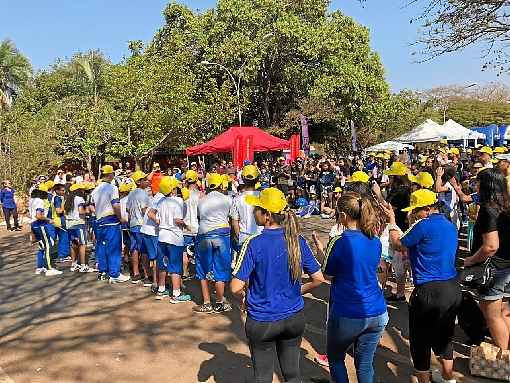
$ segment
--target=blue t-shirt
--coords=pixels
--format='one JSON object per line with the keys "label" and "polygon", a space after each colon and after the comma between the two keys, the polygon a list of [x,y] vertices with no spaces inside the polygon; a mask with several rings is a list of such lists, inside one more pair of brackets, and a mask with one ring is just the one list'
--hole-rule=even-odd
{"label": "blue t-shirt", "polygon": [[365,318],[381,315],[387,311],[382,289],[380,288],[377,277],[377,270],[381,259],[382,247],[381,241],[376,237],[370,238],[358,230],[346,230],[340,236],[333,239],[329,244],[323,266],[323,272],[333,278],[330,290],[330,317]]}
{"label": "blue t-shirt", "polygon": [[[293,281],[289,269],[287,245],[284,234],[284,229],[264,229],[261,234],[249,237],[243,244],[233,276],[243,281],[248,281],[247,308],[248,315],[251,319],[262,322],[270,322],[285,319],[302,310],[304,306],[304,301],[301,294],[301,280]],[[304,273],[312,274],[320,270],[320,265],[314,257],[310,248],[304,238],[300,237],[301,260]]]}
{"label": "blue t-shirt", "polygon": [[415,285],[419,285],[433,281],[441,281],[453,279],[457,276],[455,265],[455,261],[458,243],[457,228],[442,214],[436,213],[415,223],[403,236],[401,240],[402,245],[408,248],[412,271]]}
{"label": "blue t-shirt", "polygon": [[15,190],[11,188],[2,188],[0,191],[0,202],[4,208],[8,209],[12,209],[16,208],[16,205],[14,196],[15,194]]}

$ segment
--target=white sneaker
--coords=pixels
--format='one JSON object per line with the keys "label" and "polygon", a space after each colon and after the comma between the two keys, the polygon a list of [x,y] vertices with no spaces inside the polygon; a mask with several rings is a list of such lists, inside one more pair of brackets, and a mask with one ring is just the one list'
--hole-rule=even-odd
{"label": "white sneaker", "polygon": [[92,273],[97,271],[97,270],[93,268],[88,266],[89,265],[82,265],[79,270],[80,273]]}
{"label": "white sneaker", "polygon": [[71,273],[72,272],[79,271],[80,269],[80,265],[76,263],[73,263],[70,268]]}
{"label": "white sneaker", "polygon": [[109,282],[110,284],[117,283],[122,283],[126,282],[130,280],[130,277],[122,274],[119,274],[119,276],[115,278],[110,277]]}
{"label": "white sneaker", "polygon": [[47,269],[43,267],[44,268],[36,268],[35,273],[35,275],[39,275],[46,272],[47,270]]}
{"label": "white sneaker", "polygon": [[63,272],[59,270],[55,269],[52,268],[52,269],[46,271],[45,274],[47,276],[52,276],[61,275]]}
{"label": "white sneaker", "polygon": [[432,370],[431,379],[433,383],[456,383],[456,380],[454,379],[447,380],[442,377],[442,372],[438,370]]}

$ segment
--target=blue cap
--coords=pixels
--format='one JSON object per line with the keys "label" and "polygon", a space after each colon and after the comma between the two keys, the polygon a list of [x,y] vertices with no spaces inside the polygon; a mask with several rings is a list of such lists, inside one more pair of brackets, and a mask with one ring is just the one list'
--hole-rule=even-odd
{"label": "blue cap", "polygon": [[244,159],[243,165],[244,163],[244,166],[250,165],[251,164],[251,160],[247,160],[249,159],[245,160]]}

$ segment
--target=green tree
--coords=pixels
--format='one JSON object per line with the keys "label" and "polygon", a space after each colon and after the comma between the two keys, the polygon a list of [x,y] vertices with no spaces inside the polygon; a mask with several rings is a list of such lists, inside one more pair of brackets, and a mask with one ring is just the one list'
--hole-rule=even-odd
{"label": "green tree", "polygon": [[7,108],[11,103],[11,96],[8,91],[19,91],[30,79],[32,72],[32,68],[28,59],[21,53],[19,51],[11,40],[6,39],[0,42],[0,111]]}

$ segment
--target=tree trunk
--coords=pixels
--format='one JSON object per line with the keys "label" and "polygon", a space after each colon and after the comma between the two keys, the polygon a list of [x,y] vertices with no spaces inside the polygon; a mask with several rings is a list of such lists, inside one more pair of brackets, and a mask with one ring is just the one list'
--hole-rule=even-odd
{"label": "tree trunk", "polygon": [[86,161],[87,170],[91,175],[92,173],[92,156],[89,154],[88,153]]}

